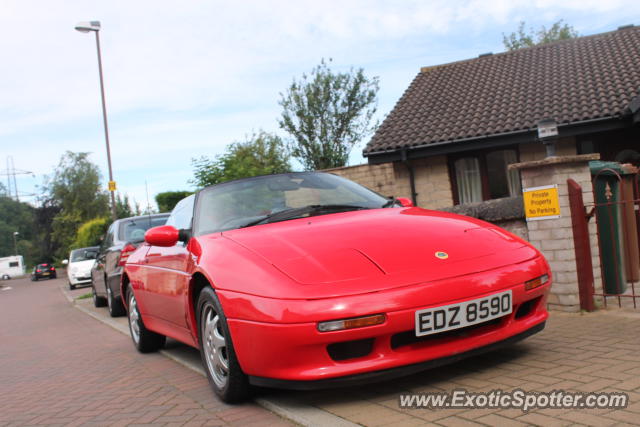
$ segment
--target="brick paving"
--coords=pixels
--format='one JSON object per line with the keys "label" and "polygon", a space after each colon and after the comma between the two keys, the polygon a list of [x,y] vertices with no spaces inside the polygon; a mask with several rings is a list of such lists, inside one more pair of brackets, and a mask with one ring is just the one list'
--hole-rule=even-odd
{"label": "brick paving", "polygon": [[[288,402],[290,408],[317,408],[353,423],[369,426],[407,426],[440,425],[444,426],[513,425],[565,426],[570,425],[613,426],[640,425],[640,310],[609,310],[587,314],[553,313],[544,331],[512,347],[402,379],[355,388],[309,392],[266,390],[259,394],[260,398]],[[97,336],[94,331],[106,329],[81,311],[56,308],[65,313],[65,322],[81,326],[62,333],[71,337],[75,347],[70,353],[98,359],[103,369],[95,370],[89,364],[64,370],[85,373],[82,381],[69,379],[68,375],[47,372],[47,365],[60,365],[59,357],[67,351],[54,344],[57,339],[40,332],[42,342],[36,346],[33,339],[24,339],[25,344],[36,350],[52,352],[57,360],[37,368],[46,375],[31,372],[42,358],[23,353],[14,357],[32,357],[33,361],[15,360],[12,364],[25,365],[20,372],[1,370],[0,394],[6,395],[5,378],[34,377],[30,387],[20,380],[22,396],[0,404],[0,425],[56,424],[65,425],[154,425],[283,424],[287,422],[253,404],[234,406],[223,405],[214,397],[201,374],[188,370],[160,355],[138,355],[118,332]],[[461,388],[476,392],[480,391],[521,389],[536,392],[561,390],[583,392],[623,391],[629,394],[630,402],[626,409],[581,410],[563,409],[533,410],[525,413],[518,409],[400,409],[398,403],[399,393],[447,391]],[[6,323],[4,299],[0,299],[0,331],[11,330]],[[118,363],[113,363],[114,357],[91,353],[97,346],[103,346],[107,354],[118,354]],[[0,363],[5,364],[6,352],[4,344],[0,349]],[[14,335],[20,322],[11,317]],[[91,311],[109,318],[104,308]],[[37,411],[29,410],[34,399],[39,402]],[[128,378],[132,371],[140,373],[135,381]],[[81,289],[71,293],[77,296],[87,292]],[[46,322],[48,316],[40,316],[39,322]],[[78,304],[87,307],[88,300]],[[12,414],[7,422],[7,411]]]}
{"label": "brick paving", "polygon": [[[214,395],[204,377],[159,354],[143,355],[134,350],[127,337],[77,310],[62,296],[58,288],[62,279],[32,283],[27,279],[16,279],[9,282],[12,289],[0,292],[0,426],[58,425],[63,426],[122,426],[126,425],[181,426],[255,425],[284,426],[293,424],[253,403],[238,405],[224,405]],[[86,288],[73,293],[86,293]]]}
{"label": "brick paving", "polygon": [[[354,422],[369,426],[413,426],[429,424],[449,426],[508,425],[518,426],[523,425],[557,426],[578,425],[603,426],[640,425],[640,311],[609,310],[585,314],[576,314],[553,312],[544,331],[511,347],[481,356],[468,359],[455,364],[417,374],[410,377],[364,387],[328,392],[301,393],[298,397],[300,404],[313,405]],[[517,388],[534,392],[561,390],[577,392],[625,392],[629,394],[629,406],[625,409],[538,409],[525,413],[519,409],[399,409],[399,394],[409,392],[450,392],[456,389],[466,389],[474,392],[497,390],[511,391]]]}

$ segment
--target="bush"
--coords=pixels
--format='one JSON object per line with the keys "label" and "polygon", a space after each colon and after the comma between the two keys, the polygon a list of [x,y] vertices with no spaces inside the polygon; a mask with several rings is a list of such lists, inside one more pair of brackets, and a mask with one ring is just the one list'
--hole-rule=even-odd
{"label": "bush", "polygon": [[108,217],[100,217],[88,221],[80,225],[75,239],[71,246],[72,249],[95,246],[99,245],[108,228],[111,223],[111,219]]}

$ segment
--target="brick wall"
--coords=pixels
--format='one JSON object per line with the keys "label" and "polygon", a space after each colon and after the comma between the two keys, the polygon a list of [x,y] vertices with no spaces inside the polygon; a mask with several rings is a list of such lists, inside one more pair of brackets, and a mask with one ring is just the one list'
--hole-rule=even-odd
{"label": "brick wall", "polygon": [[[342,176],[374,190],[387,197],[393,196],[411,198],[411,190],[408,170],[406,165],[401,162],[373,165],[366,164],[326,170],[326,171]],[[423,159],[413,160],[414,174],[418,206],[431,209],[452,206],[453,202],[447,165],[446,156],[436,156]]]}
{"label": "brick wall", "polygon": [[[538,142],[528,143],[519,145],[519,154],[520,162],[526,162],[539,160],[543,160],[546,156],[546,149],[542,143]],[[566,138],[561,138],[556,144],[556,152],[557,156],[569,156],[576,155],[577,153],[575,137],[568,137]]]}
{"label": "brick wall", "polygon": [[399,196],[405,196],[397,193],[396,186],[396,179],[394,173],[394,168],[392,163],[382,163],[384,164],[374,165],[365,164],[325,170],[325,172],[333,173],[344,177],[358,183],[379,193],[386,197]]}
{"label": "brick wall", "polygon": [[[514,165],[520,171],[523,188],[534,187],[557,184],[561,214],[560,218],[531,221],[527,222],[529,241],[543,253],[550,265],[553,276],[553,283],[551,293],[548,300],[549,307],[566,311],[579,311],[579,296],[575,252],[567,186],[567,179],[571,178],[582,186],[584,203],[588,204],[593,202],[593,193],[591,189],[591,176],[588,163],[599,155],[574,156],[556,157],[544,160],[527,162]],[[599,254],[596,225],[594,221],[589,221],[589,229],[595,284],[597,290],[602,288],[601,282]]]}

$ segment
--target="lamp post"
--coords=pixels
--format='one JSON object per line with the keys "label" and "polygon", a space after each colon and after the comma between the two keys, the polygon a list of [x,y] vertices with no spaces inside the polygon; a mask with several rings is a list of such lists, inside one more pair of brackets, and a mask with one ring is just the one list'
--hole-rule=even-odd
{"label": "lamp post", "polygon": [[113,179],[108,128],[103,76],[100,45],[99,38],[99,32],[101,27],[99,21],[91,21],[89,22],[80,22],[75,27],[76,30],[84,33],[91,32],[95,32],[97,51],[98,63],[100,84],[102,105],[103,119],[105,135],[109,177],[109,188],[111,199],[111,212],[113,220],[117,220],[115,198],[115,182]]}
{"label": "lamp post", "polygon": [[18,254],[17,247],[17,237],[19,234],[19,232],[15,231],[14,233],[13,231],[14,249],[14,253],[17,257]]}

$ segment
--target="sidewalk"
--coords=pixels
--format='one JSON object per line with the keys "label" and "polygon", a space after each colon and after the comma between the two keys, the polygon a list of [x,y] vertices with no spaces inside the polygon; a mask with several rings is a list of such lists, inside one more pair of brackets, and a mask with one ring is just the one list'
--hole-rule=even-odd
{"label": "sidewalk", "polygon": [[[360,387],[312,392],[277,390],[266,390],[255,400],[260,404],[304,425],[362,424],[367,426],[472,425],[541,425],[545,426],[582,425],[604,426],[609,425],[638,425],[640,421],[640,311],[609,310],[586,314],[576,314],[553,312],[544,331],[512,347],[402,379]],[[630,402],[626,409],[607,410],[541,409],[525,413],[519,409],[399,409],[399,393],[449,391],[456,389],[466,389],[470,391],[513,390],[517,388],[534,392],[558,390],[589,392],[621,391],[629,394]],[[197,351],[176,343],[171,343],[164,354],[203,374]],[[77,307],[126,331],[126,318],[110,319],[105,310],[92,307],[91,300],[76,301]],[[323,415],[329,417],[321,421]]]}

